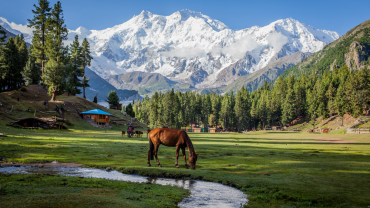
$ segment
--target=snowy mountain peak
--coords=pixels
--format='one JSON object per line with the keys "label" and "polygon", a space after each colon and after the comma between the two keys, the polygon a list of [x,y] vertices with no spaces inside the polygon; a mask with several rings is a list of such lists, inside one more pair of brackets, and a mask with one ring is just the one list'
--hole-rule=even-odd
{"label": "snowy mountain peak", "polygon": [[[332,31],[320,30],[291,18],[277,20],[264,27],[255,26],[240,30],[232,30],[220,21],[198,12],[184,9],[167,16],[153,14],[148,11],[143,11],[126,22],[103,30],[90,30],[80,27],[75,30],[69,30],[68,41],[73,41],[75,35],[78,35],[80,40],[86,37],[90,42],[93,59],[90,68],[99,75],[103,77],[110,75],[121,74],[137,71],[159,73],[175,81],[187,83],[199,88],[217,87],[221,84],[228,84],[240,76],[252,73],[266,66],[271,62],[279,58],[299,52],[316,52],[320,50],[327,44],[339,38],[338,33]],[[9,23],[0,18],[0,24],[7,26],[11,29],[22,28],[18,25]]]}

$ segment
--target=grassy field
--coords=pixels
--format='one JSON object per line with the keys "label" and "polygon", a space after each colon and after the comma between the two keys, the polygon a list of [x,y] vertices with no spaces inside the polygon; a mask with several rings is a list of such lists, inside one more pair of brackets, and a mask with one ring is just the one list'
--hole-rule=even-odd
{"label": "grassy field", "polygon": [[67,207],[135,207],[139,208],[144,207],[173,207],[186,196],[188,195],[188,191],[177,187],[148,184],[112,181],[108,180],[73,177],[66,177],[55,175],[20,175],[0,174],[2,187],[0,194],[1,207],[58,207],[62,208]]}
{"label": "grassy field", "polygon": [[[0,109],[0,131],[9,137],[0,137],[0,160],[3,156],[10,163],[43,163],[52,161],[81,163],[88,167],[103,168],[110,167],[125,173],[176,178],[198,179],[222,183],[236,187],[248,194],[249,207],[366,207],[370,205],[370,135],[346,134],[344,127],[327,134],[317,134],[282,132],[259,132],[243,134],[231,133],[190,133],[196,152],[200,153],[196,170],[185,169],[182,157],[179,158],[180,168],[175,168],[175,148],[159,146],[159,158],[163,167],[159,169],[152,160],[152,168],[146,165],[148,142],[147,138],[133,138],[121,137],[120,130],[126,130],[127,126],[123,125],[106,130],[93,127],[79,117],[75,110],[83,111],[98,108],[113,114],[112,120],[131,120],[115,110],[110,110],[79,97],[62,95],[57,97],[58,101],[49,103],[49,109],[45,109],[41,101],[51,99],[39,85],[27,86],[27,92],[15,91],[0,93],[0,101],[3,105]],[[46,117],[59,116],[55,113],[46,113],[54,110],[56,105],[64,104],[66,109],[65,118],[75,125],[67,130],[30,130],[7,127],[5,124],[23,117],[33,117],[36,110],[36,117]],[[303,129],[311,127],[302,124]],[[12,197],[10,194],[0,197]],[[5,112],[12,110],[12,115]],[[182,193],[181,190],[173,193]],[[136,129],[142,131],[146,129]]]}
{"label": "grassy field", "polygon": [[288,132],[260,132],[243,134],[223,133],[190,133],[189,135],[199,156],[196,170],[185,169],[182,157],[179,158],[180,168],[175,168],[175,148],[160,146],[159,151],[159,157],[162,168],[156,167],[154,160],[149,168],[146,163],[147,158],[148,142],[147,138],[133,138],[121,137],[120,132],[116,130],[80,130],[76,129],[64,130],[28,130],[9,128],[4,131],[8,137],[0,138],[0,156],[7,158],[8,162],[21,163],[41,163],[55,161],[81,163],[88,167],[104,168],[108,166],[125,173],[131,173],[150,176],[157,176],[177,178],[199,179],[218,182],[236,187],[248,194],[249,207],[365,207],[370,206],[370,139],[370,135],[292,133]]}

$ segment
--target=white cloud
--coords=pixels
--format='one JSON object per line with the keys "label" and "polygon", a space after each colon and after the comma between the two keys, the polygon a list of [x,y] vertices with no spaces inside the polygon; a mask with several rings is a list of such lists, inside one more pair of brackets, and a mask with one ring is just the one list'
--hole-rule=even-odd
{"label": "white cloud", "polygon": [[177,48],[172,50],[168,52],[161,52],[162,55],[166,57],[182,57],[189,58],[198,57],[202,57],[206,56],[206,52],[202,49],[198,48],[194,47],[196,48]]}
{"label": "white cloud", "polygon": [[273,33],[266,37],[266,41],[267,40],[269,45],[272,46],[275,52],[279,52],[283,46],[287,43],[288,43],[288,38],[280,33]]}
{"label": "white cloud", "polygon": [[222,53],[230,55],[232,58],[238,60],[238,59],[242,59],[247,51],[251,51],[258,47],[260,44],[256,42],[253,36],[252,35],[248,35],[236,41],[229,46],[221,48],[222,47],[215,47],[210,51],[214,54],[217,54]]}
{"label": "white cloud", "polygon": [[[253,35],[247,35],[229,45],[230,46],[222,47],[218,46],[213,48],[209,51],[213,54],[218,54],[222,53],[231,56],[234,60],[238,60],[243,58],[246,52],[251,51],[263,45],[262,43],[257,43]],[[202,57],[206,56],[206,51],[202,49],[194,47],[195,48],[180,48],[174,49],[168,52],[161,52],[162,55],[166,57],[182,57],[189,58],[198,57]],[[279,52],[284,45],[288,42],[288,38],[280,33],[272,33],[266,37],[268,44],[273,48],[275,52]]]}

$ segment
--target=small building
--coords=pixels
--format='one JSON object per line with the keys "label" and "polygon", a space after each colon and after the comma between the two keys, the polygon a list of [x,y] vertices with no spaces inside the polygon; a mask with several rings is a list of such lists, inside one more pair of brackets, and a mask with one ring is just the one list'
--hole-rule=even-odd
{"label": "small building", "polygon": [[273,126],[271,127],[273,131],[274,129],[276,131],[277,130],[281,130],[281,126]]}
{"label": "small building", "polygon": [[200,133],[201,133],[201,130],[203,129],[199,128],[193,128],[193,132]]}
{"label": "small building", "polygon": [[110,121],[110,116],[111,118],[112,114],[105,112],[99,109],[95,109],[90,111],[82,112],[81,114],[84,120],[86,120],[90,122],[94,122],[101,125],[109,125]]}
{"label": "small building", "polygon": [[209,128],[209,132],[212,133],[216,133],[216,128]]}

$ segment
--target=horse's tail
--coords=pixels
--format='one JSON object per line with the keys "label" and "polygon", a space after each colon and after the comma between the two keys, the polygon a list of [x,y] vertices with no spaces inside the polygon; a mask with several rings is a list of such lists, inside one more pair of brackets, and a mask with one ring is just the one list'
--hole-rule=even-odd
{"label": "horse's tail", "polygon": [[150,137],[150,134],[148,134],[149,146],[148,157],[150,160],[154,160],[154,145]]}

